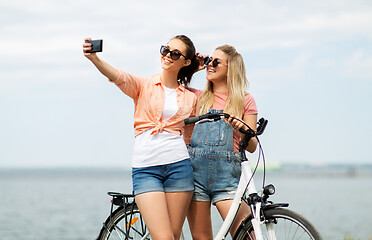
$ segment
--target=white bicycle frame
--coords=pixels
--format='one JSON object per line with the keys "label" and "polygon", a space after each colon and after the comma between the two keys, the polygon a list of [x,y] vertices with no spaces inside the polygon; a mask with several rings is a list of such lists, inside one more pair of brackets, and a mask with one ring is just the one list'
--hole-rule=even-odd
{"label": "white bicycle frame", "polygon": [[[234,198],[230,208],[226,217],[214,240],[223,240],[225,239],[234,220],[237,214],[241,204],[242,198],[244,194],[248,194],[257,193],[257,191],[252,177],[252,173],[250,165],[248,161],[243,161],[241,165],[242,171],[237,190]],[[275,232],[273,223],[267,223],[261,222],[261,204],[259,201],[255,206],[251,206],[253,219],[252,217],[251,223],[254,229],[254,233],[257,240],[264,240],[261,227],[264,223],[266,226],[268,235],[270,240],[276,240]],[[180,240],[184,240],[184,236],[182,232],[181,235]],[[141,239],[145,239],[149,233],[148,233]]]}
{"label": "white bicycle frame", "polygon": [[[245,161],[241,163],[242,173],[240,178],[238,187],[234,198],[230,208],[226,217],[219,231],[214,240],[221,240],[225,239],[232,224],[238,212],[244,194],[248,194],[257,193],[257,191],[252,177],[252,173],[250,165],[248,161]],[[254,229],[254,233],[257,240],[263,240],[263,237],[261,227],[265,222],[261,222],[261,204],[259,201],[255,206],[251,206],[253,219],[252,217],[251,223]],[[272,223],[267,223],[266,225],[268,234],[270,240],[276,240],[274,228]]]}

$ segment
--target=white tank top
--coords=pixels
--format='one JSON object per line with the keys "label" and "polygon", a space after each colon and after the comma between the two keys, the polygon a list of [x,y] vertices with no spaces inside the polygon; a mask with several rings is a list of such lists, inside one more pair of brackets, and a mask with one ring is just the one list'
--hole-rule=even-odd
{"label": "white tank top", "polygon": [[[135,141],[132,162],[132,168],[146,167],[174,163],[189,158],[189,156],[186,145],[182,136],[174,134],[164,131],[151,135],[152,129],[148,129],[148,130],[135,137]],[[161,120],[165,121],[172,117],[178,111],[177,100],[177,93],[176,89],[170,89],[163,86],[165,94],[165,102]]]}

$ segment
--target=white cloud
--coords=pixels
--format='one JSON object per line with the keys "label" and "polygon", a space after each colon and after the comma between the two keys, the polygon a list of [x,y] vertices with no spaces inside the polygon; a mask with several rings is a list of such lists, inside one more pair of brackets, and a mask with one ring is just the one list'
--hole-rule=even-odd
{"label": "white cloud", "polygon": [[370,54],[366,54],[366,52],[361,50],[360,50],[353,52],[351,56],[342,63],[342,69],[341,73],[343,76],[348,77],[354,79],[361,79],[368,80],[372,82],[372,58]]}
{"label": "white cloud", "polygon": [[[70,54],[69,50],[82,46],[76,44],[77,38],[90,35],[108,39],[116,46],[117,50],[129,54],[134,53],[140,49],[147,51],[153,46],[152,42],[161,42],[166,37],[181,33],[189,33],[198,44],[196,48],[206,51],[211,51],[214,47],[223,43],[230,43],[242,51],[249,50],[280,48],[297,48],[303,46],[314,46],[335,40],[350,39],[362,36],[371,37],[372,11],[370,6],[354,4],[350,6],[343,7],[337,2],[330,2],[324,3],[309,1],[298,3],[292,2],[285,4],[272,5],[258,1],[238,1],[234,4],[221,2],[211,5],[192,1],[188,4],[167,1],[162,4],[149,1],[132,1],[114,2],[107,4],[91,2],[88,6],[85,1],[51,1],[39,0],[32,4],[28,1],[14,1],[5,7],[12,12],[6,15],[11,17],[13,24],[0,23],[3,35],[0,41],[1,46],[8,46],[1,52],[6,56],[15,58],[32,55]],[[175,10],[171,11],[166,6],[170,2]],[[316,11],[311,10],[320,4],[322,8]],[[102,7],[98,10],[90,12],[98,6]]]}
{"label": "white cloud", "polygon": [[253,69],[247,73],[247,77],[250,81],[255,83],[255,88],[263,88],[265,89],[278,87],[279,85],[288,84],[292,82],[296,82],[300,81],[303,77],[303,69],[308,62],[311,56],[308,54],[300,54],[294,59],[292,63],[288,64],[289,65],[278,64],[274,66],[268,66],[264,68],[260,69]]}
{"label": "white cloud", "polygon": [[[247,58],[250,67],[247,73],[254,91],[259,91],[258,99],[266,100],[266,108],[262,112],[273,112],[271,99],[267,92],[272,93],[284,85],[288,99],[292,97],[293,84],[304,80],[311,67],[315,66],[320,71],[316,75],[318,82],[330,82],[339,71],[344,76],[352,77],[356,81],[371,80],[372,59],[370,52],[372,17],[372,4],[366,1],[320,1],[280,1],[240,0],[232,2],[217,0],[213,2],[191,0],[186,2],[169,0],[165,1],[129,1],[115,0],[107,2],[95,0],[88,1],[74,0],[59,1],[55,0],[0,1],[0,43],[2,47],[0,62],[0,87],[1,95],[7,105],[3,112],[8,118],[2,118],[1,126],[6,126],[15,121],[11,117],[14,109],[40,115],[40,119],[48,117],[40,104],[45,99],[51,100],[50,106],[58,105],[55,111],[62,115],[71,113],[71,103],[78,98],[96,102],[88,106],[92,108],[103,99],[112,98],[111,91],[118,95],[122,93],[102,84],[105,80],[83,55],[81,47],[84,37],[104,38],[104,52],[101,56],[113,65],[135,74],[148,76],[159,70],[159,46],[176,34],[185,34],[190,36],[199,51],[208,54],[217,46],[225,43],[233,45]],[[95,108],[79,112],[83,120],[88,121],[94,126],[100,126],[94,116],[100,115]],[[114,133],[119,128],[124,131],[128,129],[132,130],[132,124],[117,124]],[[19,119],[16,130],[20,136],[25,129]],[[195,84],[204,87],[204,77],[197,77]],[[317,142],[321,145],[328,145],[320,139],[314,139],[310,135],[308,141]],[[100,154],[93,151],[90,144],[84,148],[92,151],[92,162],[97,161],[93,156]],[[299,116],[305,125],[317,124],[307,122],[308,116]],[[2,159],[12,157],[12,153],[3,151]],[[23,145],[33,149],[33,143],[25,140]],[[4,149],[12,149],[11,144],[4,140]],[[329,99],[321,99],[321,105],[329,105]],[[327,91],[327,98],[334,99],[338,97]],[[124,150],[111,153],[116,156],[121,156]],[[35,121],[35,130],[44,128]],[[0,129],[8,136],[13,135],[4,128]],[[295,132],[292,139],[304,137]],[[322,54],[318,51],[331,48],[329,52]],[[124,117],[127,121],[127,116],[117,116],[117,123]],[[108,112],[109,116],[125,108]],[[69,140],[61,133],[61,142]],[[13,101],[23,102],[19,105],[13,105]],[[313,106],[308,102],[301,102],[306,106]],[[105,135],[97,134],[97,138],[105,138]],[[16,153],[19,158],[23,157],[22,153]],[[131,100],[122,100],[131,105]],[[101,96],[94,96],[99,92],[103,92]],[[78,123],[82,119],[72,119]],[[51,132],[59,130],[51,127]],[[309,101],[305,97],[300,101]],[[293,101],[293,108],[298,107]],[[115,140],[122,139],[118,135]],[[87,104],[78,106],[84,108]],[[65,127],[71,127],[68,122]],[[247,54],[254,54],[253,58]]]}

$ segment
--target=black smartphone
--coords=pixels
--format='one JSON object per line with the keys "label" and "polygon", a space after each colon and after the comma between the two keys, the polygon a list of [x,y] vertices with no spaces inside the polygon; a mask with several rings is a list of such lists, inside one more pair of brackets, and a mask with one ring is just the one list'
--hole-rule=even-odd
{"label": "black smartphone", "polygon": [[102,50],[103,40],[101,39],[97,40],[86,41],[87,43],[91,43],[92,44],[91,48],[92,46],[92,49],[86,52],[89,53],[102,52]]}

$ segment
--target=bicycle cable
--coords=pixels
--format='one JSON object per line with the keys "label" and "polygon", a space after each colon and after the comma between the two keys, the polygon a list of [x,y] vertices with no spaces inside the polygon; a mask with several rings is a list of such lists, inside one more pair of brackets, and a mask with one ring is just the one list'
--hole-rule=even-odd
{"label": "bicycle cable", "polygon": [[[259,139],[256,134],[256,136],[253,136],[257,139],[258,143],[258,147],[259,149],[258,153],[258,157],[256,165],[252,173],[252,175],[248,182],[247,186],[245,190],[246,192],[248,187],[248,186],[252,180],[258,168],[261,159],[261,155],[262,153],[263,169],[263,175],[262,188],[263,190],[265,186],[266,174],[266,163],[264,154],[262,146]],[[232,118],[237,120],[244,124],[250,130],[255,132],[251,127],[242,120],[234,117],[232,117]],[[262,198],[263,191],[261,191],[261,196]]]}

